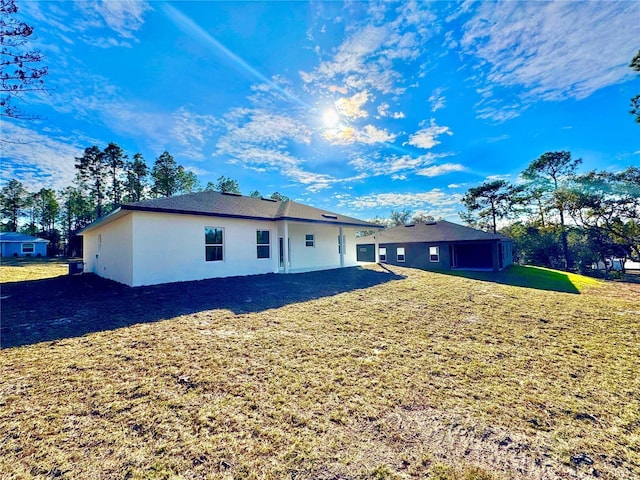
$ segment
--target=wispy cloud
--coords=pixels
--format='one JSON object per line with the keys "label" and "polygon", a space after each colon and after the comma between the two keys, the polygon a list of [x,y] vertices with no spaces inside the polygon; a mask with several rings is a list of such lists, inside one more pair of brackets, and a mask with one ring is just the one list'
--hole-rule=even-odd
{"label": "wispy cloud", "polygon": [[203,147],[209,139],[213,129],[218,123],[215,117],[208,115],[202,115],[191,112],[182,106],[173,116],[175,123],[172,129],[172,137],[184,147],[181,155],[196,160],[202,160],[206,157],[203,152]]}
{"label": "wispy cloud", "polygon": [[446,97],[443,95],[444,89],[438,87],[431,95],[428,100],[431,105],[431,112],[435,112],[445,107],[446,105]]}
{"label": "wispy cloud", "polygon": [[104,0],[96,2],[86,3],[78,2],[77,8],[82,9],[85,13],[90,15],[94,13],[112,30],[118,33],[121,37],[129,39],[135,39],[134,32],[140,29],[144,22],[144,14],[152,9],[147,2],[135,0]]}
{"label": "wispy cloud", "polygon": [[361,129],[349,126],[340,126],[330,129],[326,129],[323,133],[323,138],[335,145],[348,145],[356,143],[368,145],[393,142],[396,138],[396,134],[391,133],[384,129],[377,128],[373,125],[366,125]]}
{"label": "wispy cloud", "polygon": [[434,177],[444,175],[449,173],[456,172],[465,171],[466,169],[463,165],[454,163],[447,163],[439,165],[435,165],[419,170],[415,172],[417,175],[429,177]]}
{"label": "wispy cloud", "polygon": [[[615,2],[584,1],[580,2],[480,2],[473,16],[463,27],[464,33],[460,43],[465,54],[479,58],[481,79],[490,94],[479,104],[478,117],[504,121],[518,115],[518,103],[539,100],[557,101],[571,98],[582,99],[602,88],[623,81],[631,75],[628,65],[629,60],[637,50],[640,36],[640,2]],[[499,104],[486,104],[491,92],[497,86],[513,89],[510,94],[521,100],[514,105],[504,107]]]}
{"label": "wispy cloud", "polygon": [[48,131],[43,133],[8,122],[1,122],[0,127],[4,139],[9,141],[2,142],[2,157],[11,158],[12,162],[0,161],[0,177],[5,181],[12,178],[19,178],[29,190],[36,191],[44,186],[48,188],[61,189],[69,185],[75,177],[75,157],[82,155],[83,148],[76,144],[75,140],[58,132]]}
{"label": "wispy cloud", "polygon": [[220,139],[221,145],[230,144],[240,145],[245,144],[281,145],[284,141],[292,141],[304,144],[309,144],[311,139],[311,132],[303,123],[289,116],[255,108],[236,108],[224,116],[223,123],[228,132]]}
{"label": "wispy cloud", "polygon": [[327,188],[339,180],[327,174],[310,172],[303,168],[304,161],[290,153],[290,148],[309,144],[311,140],[311,131],[298,121],[290,117],[259,109],[238,108],[231,111],[223,118],[222,125],[225,131],[217,143],[216,157],[227,158],[228,163],[261,172],[276,172],[303,185],[310,191],[314,192]]}
{"label": "wispy cloud", "polygon": [[396,66],[417,60],[424,52],[424,45],[434,29],[426,26],[433,26],[434,16],[425,4],[418,2],[406,2],[399,6],[384,3],[372,4],[352,5],[352,8],[363,8],[367,10],[364,16],[367,20],[362,24],[352,25],[350,33],[338,48],[332,51],[329,59],[323,60],[313,71],[299,71],[302,80],[309,86],[313,85],[323,90],[327,90],[343,87],[352,90],[368,89],[386,94],[400,94],[405,92],[407,79]]}
{"label": "wispy cloud", "polygon": [[[136,32],[141,29],[145,21],[145,16],[152,8],[147,1],[129,0],[102,0],[86,2],[70,2],[63,8],[55,2],[25,2],[24,6],[30,15],[39,21],[41,25],[47,25],[53,28],[66,43],[73,42],[70,34],[88,44],[102,48],[119,47],[131,47],[133,42],[137,42]],[[74,9],[77,16],[70,15]],[[116,38],[110,35],[116,33]]]}
{"label": "wispy cloud", "polygon": [[347,206],[355,210],[361,210],[375,208],[408,208],[435,209],[441,211],[454,206],[460,202],[462,195],[456,194],[446,193],[439,189],[433,189],[427,192],[403,193],[384,193],[360,196],[358,197],[342,196],[339,200],[340,206]]}
{"label": "wispy cloud", "polygon": [[430,153],[416,157],[407,154],[401,156],[393,155],[380,160],[369,156],[360,156],[351,160],[349,163],[356,171],[365,173],[369,176],[389,175],[396,179],[406,179],[406,174],[415,173],[424,169],[433,164],[436,159],[452,155],[448,153],[438,154]]}

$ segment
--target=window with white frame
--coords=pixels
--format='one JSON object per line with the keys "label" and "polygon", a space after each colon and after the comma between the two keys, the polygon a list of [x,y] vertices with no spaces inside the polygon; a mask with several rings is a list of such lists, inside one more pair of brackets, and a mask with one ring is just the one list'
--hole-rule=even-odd
{"label": "window with white frame", "polygon": [[207,262],[212,261],[223,261],[223,242],[224,232],[222,227],[205,227],[205,259]]}
{"label": "window with white frame", "polygon": [[403,247],[398,247],[397,250],[397,261],[400,262],[405,262],[405,248]]}
{"label": "window with white frame", "polygon": [[339,234],[338,237],[338,253],[341,254],[342,254],[342,246],[346,244],[346,240],[345,235],[342,235],[342,239]]}
{"label": "window with white frame", "polygon": [[34,253],[35,249],[35,245],[32,243],[23,243],[22,246],[22,253],[28,254],[33,253]]}
{"label": "window with white frame", "polygon": [[380,247],[379,250],[379,261],[382,262],[386,262],[386,247]]}
{"label": "window with white frame", "polygon": [[439,246],[430,246],[429,249],[429,256],[430,262],[439,262]]}
{"label": "window with white frame", "polygon": [[257,230],[257,259],[266,259],[270,258],[270,230]]}
{"label": "window with white frame", "polygon": [[305,245],[308,247],[314,247],[315,245],[315,235],[313,234],[306,234],[305,237]]}

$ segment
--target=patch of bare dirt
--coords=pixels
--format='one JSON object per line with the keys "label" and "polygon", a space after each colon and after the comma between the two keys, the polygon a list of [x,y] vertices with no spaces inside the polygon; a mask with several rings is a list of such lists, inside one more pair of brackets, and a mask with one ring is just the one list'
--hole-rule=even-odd
{"label": "patch of bare dirt", "polygon": [[441,411],[434,408],[412,409],[398,407],[392,413],[376,422],[363,425],[363,434],[382,441],[390,447],[388,453],[398,458],[400,452],[418,449],[428,452],[433,461],[451,465],[475,465],[505,479],[558,480],[592,480],[604,478],[627,480],[633,480],[634,476],[622,467],[609,463],[605,459],[591,458],[583,453],[577,453],[571,457],[572,466],[563,464],[551,453],[558,448],[552,448],[553,439],[541,433],[526,436],[500,427],[484,425],[476,419]]}

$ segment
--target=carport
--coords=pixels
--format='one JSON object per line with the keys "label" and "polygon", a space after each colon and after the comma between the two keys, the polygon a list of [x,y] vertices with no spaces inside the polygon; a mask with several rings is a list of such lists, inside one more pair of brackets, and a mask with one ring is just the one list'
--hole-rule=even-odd
{"label": "carport", "polygon": [[469,269],[486,269],[493,270],[493,250],[495,243],[479,243],[465,244],[451,244],[451,254],[452,268]]}

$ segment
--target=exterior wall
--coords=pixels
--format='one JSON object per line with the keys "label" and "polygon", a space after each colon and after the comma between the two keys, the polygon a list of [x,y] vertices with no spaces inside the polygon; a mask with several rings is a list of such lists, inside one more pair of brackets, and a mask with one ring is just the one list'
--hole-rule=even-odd
{"label": "exterior wall", "polygon": [[503,269],[513,264],[513,243],[511,240],[507,240],[501,242],[503,246]]}
{"label": "exterior wall", "polygon": [[[211,278],[277,272],[278,253],[277,228],[274,222],[251,220],[184,215],[173,215],[145,212],[133,212],[129,217],[133,217],[133,280],[132,285],[136,286]],[[205,227],[216,227],[223,228],[223,261],[205,261]],[[257,259],[256,230],[270,230],[270,258]]]}
{"label": "exterior wall", "polygon": [[[344,265],[346,267],[350,267],[358,265],[357,258],[357,240],[356,233],[363,228],[349,228],[343,227],[344,243],[345,244]],[[337,231],[336,233],[335,240],[337,249]],[[339,229],[335,226],[336,230]]]}
{"label": "exterior wall", "polygon": [[83,251],[84,271],[94,273],[105,278],[128,285],[132,285],[133,275],[132,257],[133,253],[132,230],[132,215],[127,215],[110,223],[83,234]]}
{"label": "exterior wall", "polygon": [[[340,230],[339,226],[323,224],[296,222],[288,222],[288,228],[290,248],[290,271],[298,272],[336,268],[341,267],[338,239]],[[357,265],[356,256],[356,228],[342,227],[342,233],[344,240],[344,250],[343,261],[345,267]],[[306,234],[314,234],[314,247],[306,247]],[[279,222],[278,237],[284,237],[284,222]]]}
{"label": "exterior wall", "polygon": [[[427,270],[449,270],[451,265],[450,252],[449,243],[380,243],[378,246],[377,256],[379,253],[379,247],[386,248],[386,261],[384,263],[400,266],[419,268]],[[439,262],[431,262],[429,256],[429,246],[439,246]],[[405,261],[400,263],[397,259],[397,252],[398,248],[405,248]]]}
{"label": "exterior wall", "polygon": [[[147,285],[221,277],[283,272],[279,262],[279,237],[283,236],[285,222],[157,213],[134,211],[118,219],[83,233],[85,271],[131,286]],[[290,243],[290,273],[341,267],[341,261],[338,246],[339,226],[298,222],[287,222]],[[206,261],[205,227],[223,228],[223,254],[221,261]],[[356,228],[343,227],[344,245],[343,265],[356,266]],[[270,258],[257,258],[256,230],[266,230],[270,232]],[[314,247],[306,247],[305,234],[314,234]]]}
{"label": "exterior wall", "polygon": [[[47,257],[47,242],[2,242],[0,248],[0,253],[2,257],[11,257],[15,256],[20,257],[25,257],[29,256],[34,257],[40,256],[41,257]],[[33,243],[34,247],[34,251],[31,253],[23,253],[22,248],[23,243]]]}
{"label": "exterior wall", "polygon": [[[428,243],[424,242],[420,243],[379,243],[376,253],[379,260],[379,247],[386,248],[386,263],[394,265],[418,268],[429,270],[449,270],[453,268],[465,269],[470,267],[463,265],[459,265],[452,267],[452,247],[464,245],[467,252],[474,248],[474,245],[481,245],[485,246],[484,251],[486,254],[486,247],[490,247],[490,253],[491,257],[487,263],[487,267],[495,271],[500,269],[498,254],[498,242],[479,242],[459,243],[444,242]],[[502,248],[503,262],[502,269],[513,263],[512,242],[505,241]],[[429,249],[431,246],[439,246],[439,262],[430,262]],[[400,263],[397,259],[397,248],[405,248],[405,261]]]}

